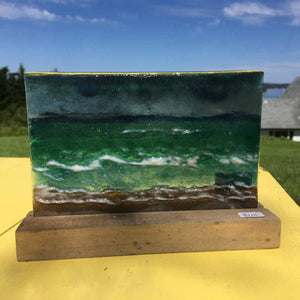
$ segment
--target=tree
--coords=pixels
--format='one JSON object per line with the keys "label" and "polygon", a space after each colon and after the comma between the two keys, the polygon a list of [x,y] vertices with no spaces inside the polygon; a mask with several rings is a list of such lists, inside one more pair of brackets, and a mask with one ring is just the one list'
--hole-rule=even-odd
{"label": "tree", "polygon": [[26,126],[27,122],[26,113],[25,89],[24,84],[24,72],[25,70],[22,64],[20,64],[18,72],[14,73],[10,73],[8,67],[3,67],[0,71],[0,124],[7,126]]}
{"label": "tree", "polygon": [[0,69],[0,110],[4,110],[6,108],[7,104],[7,98],[9,93],[8,82],[8,76],[9,72],[8,67],[4,67]]}

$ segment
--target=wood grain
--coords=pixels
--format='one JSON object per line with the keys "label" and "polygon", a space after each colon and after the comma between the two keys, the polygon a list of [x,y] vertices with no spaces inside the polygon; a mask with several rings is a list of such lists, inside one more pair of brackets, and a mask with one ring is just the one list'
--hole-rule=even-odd
{"label": "wood grain", "polygon": [[[215,210],[148,212],[60,216],[34,217],[30,214],[25,218],[16,231],[16,239],[17,257],[19,261],[59,259],[140,254],[226,250],[278,248],[280,244],[280,219],[263,207],[254,209],[237,209]],[[262,218],[241,218],[237,212],[250,212],[259,211],[266,216]]]}

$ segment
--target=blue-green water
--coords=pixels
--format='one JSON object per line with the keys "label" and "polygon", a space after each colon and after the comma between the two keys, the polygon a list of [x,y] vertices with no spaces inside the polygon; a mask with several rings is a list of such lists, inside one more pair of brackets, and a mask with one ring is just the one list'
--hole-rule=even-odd
{"label": "blue-green water", "polygon": [[215,184],[216,174],[236,174],[235,178],[236,184],[256,185],[257,175],[260,121],[253,117],[245,116],[224,115],[216,118],[133,117],[113,118],[78,119],[74,117],[50,117],[30,120],[31,150],[35,187],[52,187],[56,189],[67,191],[100,192],[105,190],[140,191],[151,189],[157,187],[195,188]]}

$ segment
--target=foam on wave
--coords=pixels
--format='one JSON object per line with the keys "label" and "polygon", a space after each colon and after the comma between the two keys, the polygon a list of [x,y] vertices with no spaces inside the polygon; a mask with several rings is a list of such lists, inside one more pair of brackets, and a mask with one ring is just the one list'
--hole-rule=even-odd
{"label": "foam on wave", "polygon": [[[46,175],[50,170],[51,167],[54,167],[75,172],[79,172],[90,171],[97,169],[102,168],[101,162],[106,161],[110,161],[119,164],[139,166],[176,166],[180,167],[187,166],[195,168],[199,167],[198,161],[200,157],[197,155],[189,158],[185,158],[177,156],[155,157],[144,158],[140,161],[127,161],[118,157],[109,154],[105,154],[96,159],[94,159],[86,165],[81,165],[77,164],[71,165],[66,164],[53,160],[48,161],[46,164],[47,167],[37,167],[33,168],[34,171],[42,173]],[[203,152],[203,156],[208,156],[222,164],[225,165],[233,164],[238,165],[245,165],[249,163],[257,162],[257,156],[248,154],[244,157],[231,156],[227,157],[218,157],[210,153]]]}
{"label": "foam on wave", "polygon": [[75,172],[88,171],[96,169],[101,167],[101,166],[98,160],[94,160],[88,165],[87,166],[75,164],[76,165],[68,165],[61,163],[58,162],[54,160],[50,160],[52,161],[47,162],[47,166],[54,166],[59,168],[64,169],[70,170]]}
{"label": "foam on wave", "polygon": [[78,165],[80,164],[69,165],[53,160],[47,161],[47,168],[41,167],[36,167],[32,170],[43,173],[49,171],[49,167],[54,167],[62,169],[69,170],[75,172],[89,171],[97,169],[102,168],[101,161],[110,161],[118,164],[122,164],[140,166],[164,166],[168,165],[173,166],[188,166],[198,168],[197,161],[198,163],[199,156],[195,156],[190,158],[183,158],[175,156],[159,157],[154,157],[146,158],[141,161],[127,161],[111,155],[105,154],[97,159],[93,160],[87,165]]}
{"label": "foam on wave", "polygon": [[198,133],[202,131],[203,130],[197,129],[193,130],[178,128],[174,128],[168,131],[160,129],[136,129],[126,130],[122,131],[122,134],[139,133],[143,133],[160,132],[166,132],[172,134],[189,134]]}

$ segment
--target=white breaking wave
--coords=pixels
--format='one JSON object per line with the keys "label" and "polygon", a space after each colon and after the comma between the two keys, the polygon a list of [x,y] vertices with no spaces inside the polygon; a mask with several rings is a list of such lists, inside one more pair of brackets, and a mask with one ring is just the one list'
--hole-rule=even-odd
{"label": "white breaking wave", "polygon": [[199,156],[195,156],[191,158],[188,158],[187,161],[187,165],[197,168],[198,167],[197,162],[199,158]]}
{"label": "white breaking wave", "polygon": [[166,157],[153,157],[145,159],[139,162],[137,161],[128,162],[126,161],[110,155],[105,155],[98,158],[101,160],[109,160],[117,163],[124,164],[134,165],[149,166],[162,166],[166,165],[179,166],[190,165],[188,166],[198,167],[197,162],[197,161],[199,157],[197,156],[191,158],[185,159],[184,159],[180,157],[174,157],[170,156]]}
{"label": "white breaking wave", "polygon": [[246,162],[238,157],[234,156],[233,155],[230,159],[232,163],[237,164],[246,164]]}
{"label": "white breaking wave", "polygon": [[[52,160],[47,163],[47,167],[55,167],[75,172],[90,171],[95,169],[102,168],[101,161],[111,161],[118,164],[130,165],[139,166],[164,166],[168,165],[173,166],[188,166],[192,167],[197,168],[199,167],[197,163],[200,156],[195,156],[187,159],[175,156],[161,157],[152,157],[145,159],[141,161],[135,161],[129,162],[114,156],[105,154],[97,159],[92,161],[87,165],[77,165],[79,164],[72,165],[68,165]],[[49,171],[49,168],[36,168],[33,170],[40,172],[45,172]]]}
{"label": "white breaking wave", "polygon": [[44,172],[50,170],[47,168],[41,167],[37,167],[32,169],[35,171],[40,172]]}
{"label": "white breaking wave", "polygon": [[221,158],[219,161],[220,163],[225,164],[229,164],[230,162],[230,160],[225,158]]}
{"label": "white breaking wave", "polygon": [[122,131],[122,134],[133,133],[139,133],[154,132],[163,132],[163,130],[159,129],[147,129],[149,130],[141,129],[133,129],[131,130],[126,130]]}
{"label": "white breaking wave", "polygon": [[52,160],[47,163],[47,166],[53,166],[58,167],[64,169],[70,170],[75,172],[88,171],[93,170],[99,168],[101,168],[101,166],[99,162],[99,160],[94,160],[87,166],[77,165],[79,164],[72,165],[68,165],[61,163],[58,162],[54,160]]}
{"label": "white breaking wave", "polygon": [[194,130],[183,129],[179,128],[173,128],[172,131],[172,133],[178,134],[176,133],[187,134],[191,134],[197,132],[197,133],[202,131],[198,129]]}
{"label": "white breaking wave", "polygon": [[122,131],[123,134],[130,133],[145,133],[146,131],[147,130],[138,129],[136,130],[126,130]]}
{"label": "white breaking wave", "polygon": [[184,166],[186,165],[198,168],[197,162],[199,157],[197,156],[196,156],[192,158],[184,159],[180,157],[174,157],[170,156],[168,157],[153,157],[146,159],[144,159],[140,162],[130,162],[129,164],[133,165],[152,166],[162,166],[166,165],[177,166]]}
{"label": "white breaking wave", "polygon": [[[122,131],[122,134],[135,133],[140,133],[157,132],[166,132],[165,130],[157,129],[134,129],[130,130],[126,130]],[[168,133],[177,134],[191,134],[197,132],[197,133],[202,131],[198,129],[194,130],[191,130],[178,128],[174,128]]]}
{"label": "white breaking wave", "polygon": [[[180,166],[182,167],[187,166],[195,168],[199,168],[198,161],[200,156],[189,157],[191,158],[185,158],[177,156],[157,157],[153,157],[145,158],[140,161],[127,161],[112,155],[105,154],[101,156],[97,159],[92,160],[88,165],[78,165],[80,164],[69,165],[52,160],[46,163],[47,167],[37,167],[33,168],[34,171],[43,173],[45,175],[50,177],[51,175],[47,173],[50,171],[49,167],[56,167],[62,169],[69,170],[74,172],[91,171],[97,169],[103,168],[101,164],[102,161],[110,161],[118,164],[138,166]],[[218,161],[222,164],[227,165],[231,164],[242,165],[257,161],[257,157],[248,154],[245,158],[241,158],[236,156],[232,156],[227,158],[219,158],[214,155],[210,153],[203,153],[204,155],[209,156]],[[57,180],[62,180],[59,178],[54,178]]]}
{"label": "white breaking wave", "polygon": [[258,155],[257,154],[253,155],[247,154],[247,160],[251,162],[257,162]]}
{"label": "white breaking wave", "polygon": [[63,181],[64,179],[60,177],[54,176],[48,173],[49,172],[44,172],[43,175],[57,181]]}
{"label": "white breaking wave", "polygon": [[228,158],[222,158],[218,159],[220,163],[224,164],[228,164],[227,165],[231,163],[238,165],[244,165],[249,163],[247,162],[257,162],[257,155],[255,156],[247,154],[248,155],[244,158],[243,159],[236,156],[232,156]]}
{"label": "white breaking wave", "polygon": [[144,166],[148,165],[157,166],[169,165],[178,166],[182,164],[182,158],[178,157],[150,157],[152,158],[144,159],[140,162],[130,162],[130,164],[135,165],[140,165]]}
{"label": "white breaking wave", "polygon": [[117,157],[109,155],[104,155],[100,157],[99,160],[107,160],[122,164],[128,164],[128,162]]}
{"label": "white breaking wave", "polygon": [[173,131],[171,132],[176,133],[188,134],[193,133],[189,130],[188,130],[177,128],[175,128],[171,130]]}

